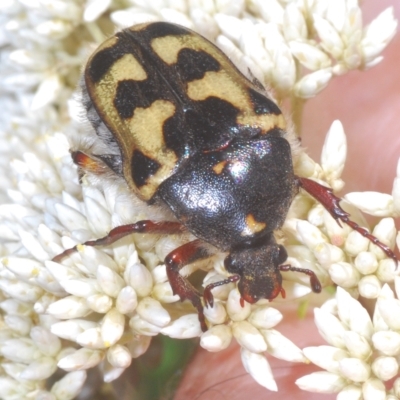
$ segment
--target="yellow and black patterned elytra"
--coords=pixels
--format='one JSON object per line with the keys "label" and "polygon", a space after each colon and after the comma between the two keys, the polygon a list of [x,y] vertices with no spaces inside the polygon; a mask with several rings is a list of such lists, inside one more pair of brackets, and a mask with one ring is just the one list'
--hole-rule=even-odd
{"label": "yellow and black patterned elytra", "polygon": [[[108,168],[124,179],[132,191],[143,200],[169,209],[176,217],[175,221],[153,222],[147,220],[115,228],[104,238],[84,243],[91,246],[109,244],[131,233],[171,234],[189,231],[199,238],[171,252],[165,259],[168,278],[174,294],[178,294],[181,300],[189,299],[197,309],[202,330],[207,330],[200,293],[179,272],[182,267],[197,260],[211,257],[218,249],[229,253],[225,260],[225,269],[234,275],[206,287],[203,296],[206,305],[213,305],[212,288],[230,282],[237,282],[242,302],[254,303],[262,298],[271,299],[283,293],[281,271],[296,271],[309,275],[313,292],[322,290],[314,271],[283,265],[287,258],[286,249],[275,242],[274,231],[282,226],[292,200],[300,186],[324,205],[334,218],[345,222],[371,240],[396,260],[391,250],[349,219],[331,190],[311,180],[296,176],[293,172],[291,138],[285,130],[285,122],[279,108],[268,96],[258,81],[247,79],[214,44],[189,29],[170,23],[158,22],[137,25],[119,32],[99,46],[87,63],[82,90],[84,107],[96,133],[92,149],[73,149],[72,154],[74,162],[85,171],[101,175]],[[77,249],[73,247],[53,259],[59,261]]]}
{"label": "yellow and black patterned elytra", "polygon": [[225,55],[204,38],[185,28],[167,23],[139,24],[120,32],[102,44],[89,60],[85,72],[85,84],[96,111],[116,139],[122,152],[124,175],[133,190],[144,200],[149,200],[155,193],[160,183],[169,177],[184,162],[197,152],[215,150],[237,137],[252,137],[265,134],[274,129],[285,129],[285,122],[277,105],[262,93],[257,85],[250,82],[236,69]]}

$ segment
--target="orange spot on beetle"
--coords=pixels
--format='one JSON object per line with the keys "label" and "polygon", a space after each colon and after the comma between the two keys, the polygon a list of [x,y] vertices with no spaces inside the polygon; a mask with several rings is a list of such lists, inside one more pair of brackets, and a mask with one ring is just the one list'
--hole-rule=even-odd
{"label": "orange spot on beetle", "polygon": [[213,166],[213,170],[217,175],[221,174],[224,168],[227,163],[227,160],[225,160],[218,163]]}

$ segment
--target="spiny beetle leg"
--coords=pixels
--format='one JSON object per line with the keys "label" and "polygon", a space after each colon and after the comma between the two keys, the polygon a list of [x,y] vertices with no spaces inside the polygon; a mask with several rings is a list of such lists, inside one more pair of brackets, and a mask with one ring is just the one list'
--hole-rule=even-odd
{"label": "spiny beetle leg", "polygon": [[198,239],[185,244],[174,250],[166,256],[165,261],[167,274],[173,293],[179,295],[181,301],[189,300],[197,310],[200,324],[203,332],[207,331],[207,327],[204,316],[200,293],[194,288],[186,278],[182,276],[179,272],[183,267],[197,260],[208,258],[212,255],[204,248],[204,244]]}
{"label": "spiny beetle leg", "polygon": [[304,273],[310,277],[310,285],[312,289],[312,291],[316,293],[320,293],[322,289],[321,283],[320,282],[316,275],[312,270],[294,267],[290,265],[279,265],[279,270],[284,272],[289,271]]}
{"label": "spiny beetle leg", "polygon": [[[159,222],[155,222],[148,220],[144,220],[132,224],[122,225],[111,230],[108,235],[100,239],[87,241],[82,245],[89,246],[103,246],[111,244],[124,237],[130,234],[135,233],[164,234],[169,234],[180,233],[184,231],[184,227],[180,223],[168,221]],[[77,245],[52,258],[54,262],[61,262],[66,257],[77,251]]]}
{"label": "spiny beetle leg", "polygon": [[220,286],[240,280],[240,276],[238,275],[233,275],[227,278],[227,279],[215,282],[208,285],[206,287],[204,290],[203,296],[206,307],[211,306],[209,307],[213,307],[214,303],[214,298],[212,293],[211,292],[212,289],[216,287]]}
{"label": "spiny beetle leg", "polygon": [[324,207],[339,224],[339,220],[345,223],[365,237],[384,251],[386,255],[395,261],[396,265],[398,264],[398,259],[394,252],[386,245],[381,242],[364,228],[349,219],[350,214],[346,212],[340,207],[339,203],[341,199],[333,194],[333,190],[307,178],[297,177],[297,181],[300,187],[301,187],[322,204]]}

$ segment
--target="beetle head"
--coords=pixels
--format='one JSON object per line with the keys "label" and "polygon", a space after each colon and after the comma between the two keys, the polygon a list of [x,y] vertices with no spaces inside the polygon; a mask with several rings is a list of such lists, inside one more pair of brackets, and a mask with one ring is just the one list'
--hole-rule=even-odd
{"label": "beetle head", "polygon": [[260,245],[260,244],[237,248],[231,251],[224,261],[225,267],[229,272],[237,274],[240,276],[238,287],[242,299],[252,304],[261,299],[267,299],[271,300],[278,296],[281,292],[284,295],[282,287],[282,278],[279,267],[287,258],[287,253],[285,249],[282,245],[278,245],[272,235]]}

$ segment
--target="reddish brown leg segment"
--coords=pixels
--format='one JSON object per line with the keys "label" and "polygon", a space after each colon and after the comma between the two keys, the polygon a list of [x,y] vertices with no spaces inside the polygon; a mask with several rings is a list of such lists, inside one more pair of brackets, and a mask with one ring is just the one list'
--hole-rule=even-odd
{"label": "reddish brown leg segment", "polygon": [[[115,228],[110,231],[108,235],[100,239],[87,241],[82,245],[89,246],[102,246],[111,244],[124,237],[130,234],[135,233],[167,234],[172,234],[182,232],[186,229],[180,223],[167,221],[159,222],[155,222],[148,220],[143,220],[133,224],[123,225]],[[77,245],[72,248],[67,250],[53,258],[53,262],[60,262],[66,257],[77,251]]]}
{"label": "reddish brown leg segment", "polygon": [[290,265],[280,265],[279,268],[280,271],[285,271],[283,272],[290,271],[304,273],[310,277],[310,285],[312,289],[312,291],[316,293],[320,293],[322,289],[321,283],[320,282],[316,275],[312,270],[294,267]]}
{"label": "reddish brown leg segment", "polygon": [[181,301],[189,300],[197,310],[202,331],[204,332],[208,329],[205,320],[200,294],[190,283],[186,278],[180,275],[179,271],[185,266],[197,260],[204,259],[210,257],[212,254],[204,248],[204,246],[200,240],[195,240],[185,244],[174,250],[166,256],[165,261],[167,272],[167,274],[173,293],[179,295]]}
{"label": "reddish brown leg segment", "polygon": [[206,287],[204,290],[203,296],[205,304],[208,308],[208,306],[213,307],[214,303],[214,298],[212,293],[211,292],[212,289],[216,287],[224,285],[229,283],[236,282],[240,280],[240,276],[238,275],[233,275],[224,280],[215,282],[208,285]]}
{"label": "reddish brown leg segment", "polygon": [[339,220],[345,223],[358,232],[367,238],[373,243],[383,250],[387,256],[394,260],[398,264],[398,259],[394,252],[386,245],[381,242],[364,228],[360,227],[357,223],[349,219],[350,214],[346,212],[340,207],[339,203],[341,199],[333,194],[333,190],[312,180],[305,178],[297,177],[298,185],[319,201],[337,222]]}

